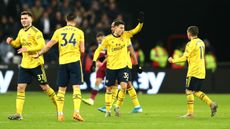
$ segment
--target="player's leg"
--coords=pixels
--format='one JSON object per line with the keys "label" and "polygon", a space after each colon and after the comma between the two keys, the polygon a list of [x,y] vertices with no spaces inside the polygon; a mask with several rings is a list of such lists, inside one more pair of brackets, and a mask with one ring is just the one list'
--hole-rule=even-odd
{"label": "player's leg", "polygon": [[142,112],[142,107],[140,105],[137,95],[136,91],[133,86],[131,81],[129,81],[127,87],[128,93],[131,99],[134,106],[134,110],[133,108],[132,113],[135,113]]}
{"label": "player's leg", "polygon": [[124,69],[120,69],[118,73],[118,82],[120,82],[121,89],[118,93],[117,101],[115,109],[114,108],[115,114],[116,116],[120,116],[120,107],[122,106],[126,93],[127,88],[127,84],[129,77],[128,68],[122,68]]}
{"label": "player's leg", "polygon": [[116,105],[117,98],[118,92],[118,81],[116,81],[114,86],[112,86],[112,102],[111,100],[112,105]]}
{"label": "player's leg", "polygon": [[81,117],[80,112],[80,108],[82,96],[81,94],[80,85],[73,85],[73,98],[74,108],[73,119],[80,121],[84,121],[85,120]]}
{"label": "player's leg", "polygon": [[20,66],[19,71],[18,83],[17,90],[16,105],[16,114],[10,115],[8,118],[8,119],[13,120],[20,120],[24,117],[22,117],[23,110],[25,99],[25,90],[27,86],[27,84],[31,82],[32,76],[29,69],[25,69],[21,67]]}
{"label": "player's leg", "polygon": [[211,111],[211,117],[212,117],[216,114],[218,105],[209,98],[205,93],[201,91],[202,83],[203,83],[203,79],[199,79],[195,78],[197,86],[196,87],[195,93],[194,93],[196,97],[197,97],[204,102],[210,107]]}
{"label": "player's leg", "polygon": [[186,80],[186,89],[185,93],[186,91],[187,101],[187,114],[186,114],[180,117],[185,118],[191,118],[193,117],[194,109],[194,99],[193,90],[195,89],[194,86],[194,79],[193,81],[192,77],[187,77]]}
{"label": "player's leg", "polygon": [[65,86],[59,86],[58,92],[57,95],[57,117],[58,121],[64,121],[64,114],[63,110],[64,106],[65,95],[67,87]]}
{"label": "player's leg", "polygon": [[58,78],[58,85],[59,87],[57,95],[57,117],[58,121],[64,121],[64,114],[63,109],[64,107],[65,95],[68,83],[69,77],[67,70],[67,65],[59,65],[58,70],[58,75],[57,80]]}
{"label": "player's leg", "polygon": [[[133,78],[138,75],[134,75],[134,74],[138,74],[137,73],[136,71],[132,71],[132,69],[128,69],[129,75],[129,79],[127,87],[128,93],[131,99],[134,106],[134,110],[133,108],[132,113],[135,113],[142,112],[142,107],[140,105],[137,95],[136,91],[133,86],[132,83]],[[133,77],[133,75],[135,76]]]}
{"label": "player's leg", "polygon": [[113,87],[115,84],[117,74],[117,70],[113,70],[107,69],[106,72],[106,87],[105,100],[106,112],[105,117],[107,117],[111,116],[111,112],[112,98],[112,91]]}
{"label": "player's leg", "polygon": [[78,61],[70,64],[68,64],[68,71],[70,71],[70,82],[72,86],[73,84],[73,96],[72,94],[73,102],[74,106],[73,119],[79,121],[83,121],[85,120],[81,117],[80,112],[80,108],[82,97],[80,87],[81,84],[83,84],[83,74],[82,70],[81,63],[82,62]]}
{"label": "player's leg", "polygon": [[33,74],[39,83],[41,87],[45,94],[46,93],[52,101],[56,108],[57,106],[57,99],[56,94],[52,88],[47,84],[47,78],[45,72],[44,66],[42,65],[40,66],[39,66],[35,68],[31,69],[32,74]]}
{"label": "player's leg", "polygon": [[194,98],[193,91],[186,89],[186,94],[187,98],[186,96],[187,100],[187,114],[181,117],[192,118],[193,117],[194,109]]}

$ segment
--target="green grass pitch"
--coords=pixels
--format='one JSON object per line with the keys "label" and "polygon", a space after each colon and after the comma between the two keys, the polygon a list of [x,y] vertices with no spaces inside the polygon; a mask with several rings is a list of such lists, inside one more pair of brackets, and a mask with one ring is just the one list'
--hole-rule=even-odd
{"label": "green grass pitch", "polygon": [[[123,105],[121,109],[121,117],[114,116],[114,112],[112,112],[112,117],[108,118],[105,118],[103,113],[97,111],[97,107],[103,106],[104,102],[104,93],[99,93],[93,106],[89,106],[82,103],[81,106],[81,114],[85,120],[85,122],[77,122],[72,119],[73,106],[72,97],[71,93],[67,93],[65,99],[64,111],[65,115],[65,122],[58,122],[56,118],[56,114],[54,106],[49,99],[44,93],[40,92],[26,92],[26,99],[24,107],[24,119],[20,121],[11,121],[7,119],[7,116],[15,112],[15,104],[16,92],[9,92],[5,94],[0,94],[0,129],[230,129],[230,95],[224,94],[208,94],[209,97],[217,102],[219,106],[218,111],[216,116],[212,118],[210,116],[210,110],[208,106],[197,98],[195,98],[195,115],[193,119],[184,119],[177,117],[186,113],[186,96],[183,94],[163,94],[151,95],[141,94],[137,96],[139,96],[139,100],[143,108],[143,113],[138,113],[136,114],[130,113],[133,108],[132,103],[128,95],[127,94]],[[87,93],[83,93],[82,96],[86,98],[90,95]]]}

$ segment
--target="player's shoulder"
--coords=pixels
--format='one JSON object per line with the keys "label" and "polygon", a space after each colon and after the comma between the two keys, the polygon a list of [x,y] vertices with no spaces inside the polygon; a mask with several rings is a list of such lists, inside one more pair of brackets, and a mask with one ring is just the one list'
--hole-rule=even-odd
{"label": "player's shoulder", "polygon": [[41,31],[37,28],[35,26],[31,26],[31,30],[35,33],[41,33]]}
{"label": "player's shoulder", "polygon": [[76,30],[82,33],[84,33],[83,30],[77,27],[74,27]]}
{"label": "player's shoulder", "polygon": [[114,38],[115,37],[111,34],[110,34],[106,36],[105,36],[104,40],[110,40]]}
{"label": "player's shoulder", "polygon": [[204,44],[203,40],[199,39],[201,38],[197,38],[192,40],[191,39],[191,44],[194,45],[200,44]]}

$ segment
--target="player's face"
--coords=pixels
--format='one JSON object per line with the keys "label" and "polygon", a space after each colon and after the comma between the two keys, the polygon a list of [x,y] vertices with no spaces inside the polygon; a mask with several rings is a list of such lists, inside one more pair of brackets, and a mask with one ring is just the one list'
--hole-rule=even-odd
{"label": "player's face", "polygon": [[114,30],[114,22],[112,22],[111,27],[111,31],[113,34]]}
{"label": "player's face", "polygon": [[125,29],[125,26],[122,24],[119,25],[114,27],[114,34],[115,32],[117,36],[121,36],[123,33]]}
{"label": "player's face", "polygon": [[21,23],[23,27],[27,27],[31,25],[32,23],[32,18],[28,15],[21,15]]}
{"label": "player's face", "polygon": [[105,36],[99,36],[97,37],[97,41],[100,45],[102,41],[104,37]]}
{"label": "player's face", "polygon": [[191,39],[191,35],[187,30],[187,35],[188,39]]}

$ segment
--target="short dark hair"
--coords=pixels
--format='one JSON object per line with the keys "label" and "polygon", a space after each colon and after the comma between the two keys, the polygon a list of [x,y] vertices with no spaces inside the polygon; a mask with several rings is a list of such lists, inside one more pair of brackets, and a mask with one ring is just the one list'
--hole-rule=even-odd
{"label": "short dark hair", "polygon": [[114,21],[113,19],[114,25],[115,26],[119,26],[120,24],[125,25],[125,22],[119,19],[115,19]]}
{"label": "short dark hair", "polygon": [[76,15],[74,12],[72,12],[68,14],[66,18],[68,22],[69,21],[74,21],[72,20],[76,19],[77,16]]}
{"label": "short dark hair", "polygon": [[187,28],[187,32],[188,32],[193,36],[198,36],[199,32],[199,28],[196,26],[190,26]]}
{"label": "short dark hair", "polygon": [[104,36],[106,35],[102,32],[98,32],[96,35],[96,37]]}
{"label": "short dark hair", "polygon": [[29,11],[23,11],[22,10],[21,15],[27,15],[31,17],[33,17],[32,13]]}

